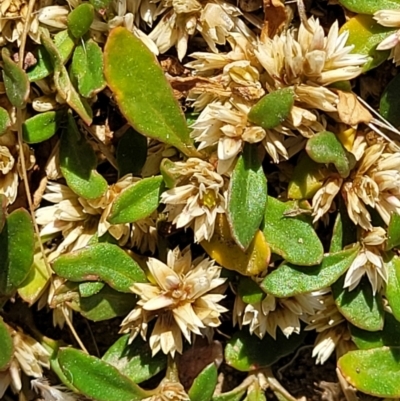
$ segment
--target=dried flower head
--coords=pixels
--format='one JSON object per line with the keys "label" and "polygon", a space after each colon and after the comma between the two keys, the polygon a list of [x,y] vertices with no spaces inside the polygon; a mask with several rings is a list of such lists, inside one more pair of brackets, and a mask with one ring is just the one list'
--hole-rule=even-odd
{"label": "dried flower head", "polygon": [[224,283],[225,279],[219,277],[221,267],[214,265],[214,260],[199,258],[192,261],[191,251],[188,247],[181,251],[177,248],[168,252],[167,265],[154,258],[149,258],[148,267],[153,279],[151,283],[137,283],[132,286],[131,290],[140,297],[135,307],[124,320],[121,325],[121,332],[130,333],[132,341],[139,333],[146,339],[148,323],[156,317],[156,321],[149,340],[153,355],[162,350],[163,353],[173,355],[177,352],[182,353],[182,334],[190,343],[192,334],[202,335],[202,330],[219,326],[220,322],[220,314],[228,310],[218,304],[225,296],[210,292]]}
{"label": "dried flower head", "polygon": [[189,401],[190,399],[184,388],[181,383],[164,378],[156,389],[156,393],[152,396],[148,398],[141,400],[144,401]]}
{"label": "dried flower head", "polygon": [[[391,49],[389,59],[393,59],[393,61],[397,67],[400,63],[400,29],[399,29],[387,37],[377,46],[377,50],[386,50]],[[400,28],[400,10],[380,10],[374,13],[374,19],[381,25],[385,27],[396,28]]]}
{"label": "dried flower head", "polygon": [[170,171],[172,175],[180,177],[177,186],[162,193],[160,201],[166,205],[165,211],[168,215],[168,220],[173,222],[177,228],[189,227],[193,228],[196,243],[211,238],[214,232],[216,218],[217,214],[225,213],[226,205],[226,191],[227,187],[225,179],[215,171],[213,165],[197,158],[190,158],[185,162],[176,162]]}
{"label": "dried flower head", "polygon": [[31,380],[31,385],[33,389],[36,393],[41,395],[42,399],[45,401],[76,401],[79,399],[77,395],[68,390],[67,388],[62,385],[50,385],[48,381],[43,378],[35,379]]}

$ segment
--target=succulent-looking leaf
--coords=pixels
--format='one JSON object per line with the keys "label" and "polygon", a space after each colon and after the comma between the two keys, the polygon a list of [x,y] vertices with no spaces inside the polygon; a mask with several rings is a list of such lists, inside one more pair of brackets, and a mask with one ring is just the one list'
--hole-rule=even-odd
{"label": "succulent-looking leaf", "polygon": [[68,380],[78,389],[81,394],[98,401],[139,401],[150,396],[147,392],[139,387],[127,377],[121,374],[118,369],[100,359],[88,355],[78,350],[71,348],[61,348],[58,353],[58,360],[62,371]]}
{"label": "succulent-looking leaf", "polygon": [[18,293],[21,298],[30,305],[34,304],[38,300],[45,290],[50,279],[50,275],[46,267],[42,254],[39,252],[34,255],[33,264],[27,277],[18,288]]}
{"label": "succulent-looking leaf", "polygon": [[227,364],[240,371],[248,371],[270,366],[276,362],[281,358],[293,352],[302,342],[305,336],[304,330],[299,334],[293,334],[287,339],[280,330],[277,330],[276,341],[268,334],[261,340],[254,335],[250,335],[247,331],[243,330],[235,333],[228,342],[225,349],[225,360]]}
{"label": "succulent-looking leaf", "polygon": [[400,215],[397,213],[393,212],[388,226],[387,233],[387,244],[386,248],[387,250],[391,250],[391,249],[399,246],[400,244]]}
{"label": "succulent-looking leaf", "polygon": [[329,252],[332,253],[338,252],[348,245],[353,244],[357,242],[357,229],[353,222],[350,219],[344,203],[340,201],[339,204],[339,211],[334,224],[330,247]]}
{"label": "succulent-looking leaf", "polygon": [[290,113],[294,103],[295,94],[293,88],[286,88],[277,90],[266,95],[253,106],[248,114],[248,119],[252,122],[266,129],[271,129],[276,127],[284,121]]}
{"label": "succulent-looking leaf", "polygon": [[126,316],[133,308],[136,302],[136,295],[124,293],[114,290],[106,285],[105,285],[99,292],[91,296],[83,297],[79,297],[79,299],[71,301],[71,307],[87,319],[97,322],[111,319],[120,316]]}
{"label": "succulent-looking leaf", "polygon": [[8,112],[4,108],[0,107],[0,136],[1,136],[6,133],[7,130],[11,124],[11,121]]}
{"label": "succulent-looking leaf", "polygon": [[368,331],[375,331],[382,330],[384,322],[384,315],[381,296],[378,292],[374,297],[371,286],[367,278],[365,277],[361,280],[359,285],[351,291],[343,288],[344,280],[344,275],[337,282],[332,285],[332,292],[337,306],[342,315],[344,315],[347,320],[355,326]]}
{"label": "succulent-looking leaf", "polygon": [[286,217],[285,214],[297,206],[296,202],[282,202],[269,196],[264,221],[264,227],[263,232],[267,241],[273,252],[281,256],[287,261],[294,264],[302,266],[310,266],[318,264],[322,261],[324,252],[322,244],[312,226],[311,220],[310,216],[301,215],[294,217]]}
{"label": "succulent-looking leaf", "polygon": [[324,164],[334,164],[340,175],[345,178],[349,176],[350,170],[354,165],[355,161],[354,156],[352,157],[350,153],[346,151],[339,139],[334,133],[328,131],[324,131],[315,135],[307,141],[306,150],[310,158],[316,162]]}
{"label": "succulent-looking leaf", "polygon": [[299,159],[299,160],[294,169],[288,188],[288,197],[291,199],[311,199],[322,186],[325,179],[329,172],[326,167],[314,161],[304,152]]}
{"label": "succulent-looking leaf", "polygon": [[240,278],[237,290],[238,294],[244,303],[250,304],[254,303],[259,302],[265,297],[265,294],[257,283],[249,277],[240,277]]}
{"label": "succulent-looking leaf", "polygon": [[159,205],[160,196],[163,189],[163,176],[157,176],[142,179],[140,182],[134,183],[119,194],[114,201],[108,220],[112,224],[120,224],[131,223],[147,217],[155,211]]}
{"label": "succulent-looking leaf", "polygon": [[400,330],[400,322],[396,320],[394,316],[389,313],[385,313],[385,319],[384,326],[382,331],[371,332],[360,329],[350,324],[350,330],[353,341],[359,349],[367,349],[376,348],[384,346],[400,346],[400,338],[399,334]]}
{"label": "succulent-looking leaf", "polygon": [[42,32],[41,37],[41,41],[49,55],[54,69],[54,83],[58,93],[67,103],[82,119],[87,125],[90,125],[92,121],[92,111],[85,99],[81,98],[72,84],[67,71],[63,64],[63,60],[60,53],[55,45],[46,33]]}
{"label": "succulent-looking leaf", "polygon": [[33,225],[29,213],[25,210],[21,209],[17,209],[8,216],[5,224],[0,234],[0,298],[3,296],[9,296],[20,286],[27,276],[31,268],[34,255],[34,234]]}
{"label": "succulent-looking leaf", "polygon": [[84,3],[79,5],[73,10],[68,14],[67,22],[69,30],[74,37],[78,39],[80,38],[89,30],[94,18],[94,7],[88,3]]}
{"label": "succulent-looking leaf", "polygon": [[309,267],[300,266],[296,266],[289,263],[284,263],[274,271],[267,275],[260,286],[264,291],[277,297],[290,297],[296,295],[303,294],[322,289],[331,285],[348,269],[358,254],[359,245],[350,249],[335,253],[325,256],[321,264]]}
{"label": "succulent-looking leaf", "polygon": [[8,329],[1,316],[0,317],[0,350],[1,348],[0,357],[0,373],[7,369],[12,359],[14,351],[13,346],[13,341],[10,334]]}
{"label": "succulent-looking leaf", "polygon": [[89,39],[78,45],[74,52],[71,67],[71,79],[76,85],[80,94],[84,97],[89,98],[93,97],[97,93],[104,89],[106,85],[103,73],[103,54],[98,44],[91,39]]}
{"label": "succulent-looking leaf", "polygon": [[[375,68],[387,59],[390,51],[382,51],[376,49],[379,43],[394,32],[393,28],[386,28],[379,24],[369,15],[363,13],[357,15],[349,20],[341,27],[340,32],[349,31],[349,36],[346,45],[353,45],[354,47],[352,53],[368,56],[368,60],[362,67],[363,72],[365,72]],[[373,0],[380,8],[381,0]],[[360,3],[363,2],[359,0],[354,0]]]}
{"label": "succulent-looking leaf", "polygon": [[267,199],[267,181],[258,157],[257,146],[246,144],[243,152],[236,164],[230,182],[229,190],[227,215],[233,237],[238,245],[245,251],[250,244],[259,228],[264,216]]}
{"label": "succulent-looking leaf", "polygon": [[398,94],[400,90],[400,75],[396,75],[389,83],[385,89],[381,97],[380,102],[379,110],[381,115],[396,127],[400,127],[400,115],[399,110],[400,106],[400,102]]}
{"label": "succulent-looking leaf", "polygon": [[243,275],[248,276],[256,275],[263,271],[267,268],[271,254],[270,249],[261,231],[257,232],[252,242],[245,253],[243,252],[233,239],[231,235],[229,225],[225,216],[219,214],[216,219],[215,231],[213,237],[208,241],[202,241],[201,245],[211,258],[216,260],[218,264],[227,269],[236,271]]}
{"label": "succulent-looking leaf", "polygon": [[52,137],[60,128],[64,120],[65,116],[65,110],[60,110],[58,111],[50,111],[37,114],[30,118],[24,121],[22,127],[23,137],[24,141],[30,144],[40,143]]}
{"label": "succulent-looking leaf", "polygon": [[86,199],[96,199],[105,193],[108,187],[106,180],[95,170],[97,163],[96,156],[92,148],[78,130],[74,119],[71,114],[68,114],[68,123],[62,134],[60,144],[60,151],[59,155],[61,172],[66,180],[69,187],[78,195]]}
{"label": "succulent-looking leaf", "polygon": [[95,295],[101,291],[104,287],[106,283],[100,282],[83,282],[78,284],[78,289],[80,297],[84,298],[89,297]]}
{"label": "succulent-looking leaf", "polygon": [[400,347],[382,347],[368,350],[361,350],[351,351],[341,357],[338,362],[338,367],[344,378],[359,391],[378,397],[389,398],[395,398],[400,397]]}
{"label": "succulent-looking leaf", "polygon": [[106,243],[99,243],[61,256],[56,259],[53,264],[54,271],[60,276],[74,282],[93,281],[104,281],[117,291],[129,293],[131,286],[135,283],[147,281],[145,275],[139,265],[118,246]]}
{"label": "succulent-looking leaf", "polygon": [[393,313],[396,319],[400,321],[400,258],[396,255],[390,254],[387,259],[384,260],[384,262],[388,271],[388,281],[386,287],[386,292],[385,294]]}
{"label": "succulent-looking leaf", "polygon": [[396,10],[400,8],[400,0],[339,0],[339,3],[351,11],[362,14],[369,14],[371,15],[380,10],[392,10],[390,9]]}
{"label": "succulent-looking leaf", "polygon": [[204,368],[200,373],[195,379],[193,383],[188,392],[189,397],[191,401],[210,401],[214,392],[217,382],[218,376],[218,372],[217,368],[213,362]]}
{"label": "succulent-looking leaf", "polygon": [[140,383],[149,379],[165,369],[167,363],[167,359],[166,355],[162,353],[158,353],[153,357],[149,344],[140,337],[136,337],[134,341],[129,344],[129,334],[121,337],[111,346],[103,356],[102,360],[114,366],[123,374],[131,379],[134,383]]}
{"label": "succulent-looking leaf", "polygon": [[130,127],[123,135],[119,141],[118,144],[116,155],[118,166],[119,177],[123,177],[127,174],[140,175],[142,168],[146,162],[147,154],[147,138],[140,134]]}
{"label": "succulent-looking leaf", "polygon": [[11,58],[8,49],[5,47],[3,47],[1,52],[3,63],[2,78],[3,76],[4,85],[7,96],[8,99],[13,106],[19,108],[24,108],[29,96],[30,88],[30,84],[26,72],[15,63]]}
{"label": "succulent-looking leaf", "polygon": [[174,146],[188,156],[195,156],[199,154],[194,147],[184,116],[163,73],[154,56],[146,46],[126,28],[117,27],[110,32],[104,49],[105,65],[105,77],[110,88],[113,92],[121,111],[130,123],[139,133]]}

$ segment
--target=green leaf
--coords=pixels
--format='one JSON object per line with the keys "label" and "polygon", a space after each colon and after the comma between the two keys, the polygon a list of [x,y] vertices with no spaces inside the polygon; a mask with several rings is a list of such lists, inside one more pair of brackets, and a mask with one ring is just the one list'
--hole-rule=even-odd
{"label": "green leaf", "polygon": [[218,376],[218,372],[217,368],[213,362],[203,369],[200,373],[195,379],[193,383],[188,392],[189,397],[191,401],[210,401],[214,392],[217,382]]}
{"label": "green leaf", "polygon": [[309,267],[296,266],[289,263],[284,263],[277,269],[268,274],[262,282],[260,286],[264,291],[275,296],[284,298],[319,290],[329,286],[335,282],[350,266],[358,254],[359,246],[346,250],[325,256],[321,264]]}
{"label": "green leaf", "polygon": [[296,207],[296,202],[282,202],[272,197],[268,197],[268,201],[265,215],[263,232],[265,237],[273,252],[281,256],[287,261],[294,264],[302,266],[309,266],[318,264],[322,261],[324,250],[321,242],[313,229],[310,216],[301,215],[294,217],[286,217],[284,214]]}
{"label": "green leaf", "polygon": [[60,151],[59,155],[61,171],[69,187],[78,195],[86,199],[94,199],[99,197],[107,191],[108,185],[106,181],[95,169],[97,165],[96,156],[92,148],[78,130],[74,119],[71,114],[68,114],[68,123],[62,134],[60,144]]}
{"label": "green leaf", "polygon": [[91,296],[83,297],[81,296],[78,300],[72,301],[72,307],[81,313],[81,315],[90,320],[97,322],[111,319],[120,316],[126,316],[133,308],[136,302],[136,296],[133,294],[122,293],[114,290],[106,285],[97,293]]}
{"label": "green leaf", "polygon": [[266,401],[265,391],[261,388],[258,382],[255,382],[254,384],[248,392],[248,393],[244,401]]}
{"label": "green leaf", "polygon": [[400,105],[399,96],[398,96],[400,89],[400,75],[398,74],[391,80],[385,89],[381,97],[380,102],[379,110],[381,115],[396,127],[400,127],[400,112],[399,114]]}
{"label": "green leaf", "polygon": [[228,392],[223,393],[216,395],[212,397],[212,401],[238,401],[242,400],[243,397],[246,392],[246,388],[241,387],[243,386],[238,386],[238,387]]}
{"label": "green leaf", "polygon": [[24,141],[30,144],[40,143],[50,138],[55,135],[58,130],[61,126],[65,119],[65,110],[60,110],[58,111],[50,111],[42,113],[37,114],[30,118],[24,121],[22,127],[23,133],[23,137]]}
{"label": "green leaf", "polygon": [[113,92],[121,111],[130,123],[139,133],[174,146],[188,156],[195,156],[199,154],[194,147],[184,116],[162,71],[154,56],[141,40],[135,36],[127,28],[117,27],[110,32],[104,49],[105,63],[105,75],[108,85]]}
{"label": "green leaf", "polygon": [[228,221],[231,227],[232,235],[236,242],[243,250],[247,249],[259,228],[264,216],[267,199],[267,181],[259,159],[256,145],[246,144],[242,154],[237,162],[231,178],[228,193],[228,208],[227,213]]}
{"label": "green leaf", "polygon": [[249,277],[240,277],[237,291],[243,302],[250,304],[262,301],[265,296],[265,294],[257,283]]}
{"label": "green leaf", "polygon": [[84,298],[89,297],[95,295],[101,291],[104,287],[106,283],[100,282],[83,282],[78,284],[78,289],[80,297]]}
{"label": "green leaf", "polygon": [[93,281],[104,281],[117,291],[130,293],[130,287],[135,283],[147,281],[145,275],[139,265],[118,246],[106,243],[99,243],[61,256],[56,259],[53,264],[54,271],[60,276],[74,282]]}
{"label": "green leaf", "polygon": [[295,94],[292,88],[285,88],[277,90],[266,95],[253,106],[248,114],[248,118],[251,122],[264,128],[265,129],[271,129],[276,127],[284,121],[290,113],[294,103]]}
{"label": "green leaf", "polygon": [[140,383],[149,379],[165,369],[167,363],[167,359],[166,355],[159,352],[154,357],[148,343],[138,336],[130,345],[129,343],[129,334],[121,337],[112,345],[104,355],[102,360],[114,366],[123,374],[131,379],[134,383]]}
{"label": "green leaf", "polygon": [[396,10],[400,8],[400,0],[339,0],[339,3],[351,11],[362,14],[369,14],[371,15],[380,10]]}
{"label": "green leaf", "polygon": [[73,36],[78,39],[82,37],[89,30],[94,18],[94,8],[91,4],[87,3],[81,4],[68,14],[67,23],[68,29]]}
{"label": "green leaf", "polygon": [[3,66],[2,74],[6,93],[8,99],[13,106],[19,108],[24,108],[29,96],[30,90],[30,84],[27,75],[24,70],[17,65],[11,58],[8,49],[5,47],[3,47],[1,53],[2,54]]}
{"label": "green leaf", "polygon": [[[103,73],[103,54],[98,44],[91,39],[89,39],[78,45],[74,52],[71,67],[71,78],[76,85],[80,94],[84,97],[89,98],[93,96],[105,88],[106,84]],[[82,4],[80,7],[86,4]]]}
{"label": "green leaf", "polygon": [[276,362],[281,358],[291,353],[303,342],[305,335],[304,329],[299,335],[293,334],[287,339],[280,330],[277,330],[276,341],[268,334],[261,340],[254,335],[250,335],[247,331],[242,330],[235,333],[228,342],[225,348],[225,360],[228,365],[240,371],[246,372],[264,367],[270,366]]}
{"label": "green leaf", "polygon": [[[393,28],[387,28],[380,25],[370,16],[364,13],[355,16],[349,20],[341,27],[340,32],[349,31],[349,36],[346,45],[353,45],[354,47],[352,53],[368,56],[368,60],[362,67],[363,73],[377,67],[389,57],[390,50],[382,51],[376,49],[379,43],[383,41],[387,37],[394,32]],[[381,0],[376,0],[377,4],[381,4]],[[357,1],[361,3],[360,0]]]}
{"label": "green leaf", "polygon": [[334,133],[327,131],[323,131],[313,136],[307,141],[306,150],[311,159],[318,163],[327,164],[334,164],[340,175],[345,178],[349,175],[350,171],[353,166],[355,161],[346,150],[338,138]]}
{"label": "green leaf", "polygon": [[5,296],[9,296],[20,286],[27,276],[33,263],[34,249],[34,234],[33,225],[29,213],[25,210],[21,209],[17,209],[8,216],[5,224],[0,234],[0,297]]}
{"label": "green leaf", "polygon": [[368,349],[380,347],[385,346],[400,346],[400,338],[399,334],[400,330],[400,323],[389,313],[385,313],[385,319],[384,326],[382,331],[371,332],[360,329],[350,324],[350,330],[353,341],[359,349]]}
{"label": "green leaf", "polygon": [[114,201],[108,220],[112,224],[120,224],[131,223],[147,217],[156,210],[159,204],[160,196],[163,189],[163,176],[157,176],[155,177],[145,178],[138,182],[131,185],[119,194]]}
{"label": "green leaf", "polygon": [[1,316],[0,317],[0,346],[1,350],[0,355],[0,373],[7,369],[13,357],[14,352],[13,345],[13,341],[8,329]]}
{"label": "green leaf", "polygon": [[110,7],[112,0],[90,0],[88,1],[92,4],[96,11],[100,11],[100,10],[104,11],[108,9]]}
{"label": "green leaf", "polygon": [[6,208],[8,201],[4,194],[0,194],[0,233],[2,231],[6,221]]}
{"label": "green leaf", "polygon": [[341,357],[338,362],[338,367],[346,380],[359,391],[378,397],[389,398],[395,398],[400,397],[400,347],[382,347],[368,350],[361,350],[351,351]]}
{"label": "green leaf", "polygon": [[394,315],[396,319],[400,321],[400,258],[396,255],[391,254],[388,259],[385,258],[384,262],[386,267],[388,271],[388,281],[386,287],[386,292],[385,294]]}
{"label": "green leaf", "polygon": [[130,127],[119,140],[116,155],[119,173],[119,177],[125,176],[126,174],[139,175],[146,161],[147,155],[147,138],[140,134]]}
{"label": "green leaf", "polygon": [[88,397],[100,401],[139,401],[150,396],[147,392],[143,390],[127,377],[119,373],[118,369],[99,359],[72,348],[61,348],[58,354],[58,360],[62,371],[66,377],[79,392]]}
{"label": "green leaf", "polygon": [[288,188],[288,197],[291,199],[311,199],[322,186],[325,179],[328,174],[326,167],[314,161],[304,152],[303,152],[300,157],[298,162],[295,167]]}
{"label": "green leaf", "polygon": [[332,285],[332,291],[335,302],[341,314],[351,323],[357,327],[369,331],[375,331],[382,330],[384,322],[382,300],[380,294],[373,295],[371,285],[366,277],[363,278],[358,286],[351,291],[343,288],[344,280],[344,275],[337,282]]}
{"label": "green leaf", "polygon": [[394,212],[391,214],[391,218],[388,226],[387,233],[387,238],[388,236],[386,248],[387,250],[391,250],[391,249],[399,246],[400,244],[400,215]]}
{"label": "green leaf", "polygon": [[57,50],[59,56],[63,64],[66,64],[72,54],[76,44],[76,40],[71,34],[68,30],[64,30],[57,33],[54,37],[54,44]]}
{"label": "green leaf", "polygon": [[6,133],[11,124],[11,121],[8,112],[4,108],[0,107],[0,136],[1,136]]}
{"label": "green leaf", "polygon": [[62,57],[59,51],[55,45],[45,32],[42,32],[41,37],[41,41],[48,53],[49,53],[54,70],[53,79],[54,77],[54,84],[60,97],[78,114],[87,125],[92,124],[92,110],[86,101],[80,97],[70,80],[68,73],[63,64],[64,62]]}
{"label": "green leaf", "polygon": [[45,290],[50,279],[50,275],[47,269],[44,261],[41,252],[37,252],[34,256],[33,264],[26,279],[21,284],[18,289],[18,293],[21,298],[30,305],[34,304],[38,300]]}
{"label": "green leaf", "polygon": [[330,247],[329,252],[332,253],[338,252],[348,245],[353,244],[357,242],[357,228],[351,220],[348,215],[347,209],[341,200],[339,203],[339,211],[337,215],[333,229]]}

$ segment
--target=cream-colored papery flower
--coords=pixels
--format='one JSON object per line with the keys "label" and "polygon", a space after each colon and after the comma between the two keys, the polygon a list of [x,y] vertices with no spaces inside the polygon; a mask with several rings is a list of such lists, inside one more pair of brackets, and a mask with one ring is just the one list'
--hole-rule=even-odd
{"label": "cream-colored papery flower", "polygon": [[144,399],[141,401],[190,401],[189,397],[181,383],[164,378],[158,386],[155,394],[150,397]]}
{"label": "cream-colored papery flower", "polygon": [[[368,206],[376,210],[386,224],[389,224],[392,213],[400,213],[400,155],[395,146],[384,142],[378,137],[378,141],[369,146],[364,139],[360,143],[357,139],[353,148],[352,153],[356,155],[362,155],[348,181],[344,183],[341,192],[346,204],[349,216],[354,223],[366,230],[372,230],[371,217],[367,207]],[[361,148],[361,152],[356,148]]]}
{"label": "cream-colored papery flower", "polygon": [[32,388],[36,393],[41,395],[43,401],[77,401],[80,399],[78,395],[75,394],[68,389],[62,385],[50,385],[48,381],[43,378],[35,379],[31,380],[31,384]]}
{"label": "cream-colored papery flower", "polygon": [[346,46],[346,42],[349,35],[347,31],[340,34],[337,21],[331,26],[327,36],[317,20],[312,17],[307,21],[313,32],[309,32],[302,23],[297,32],[293,30],[285,31],[271,39],[267,37],[260,42],[255,53],[267,73],[266,88],[270,91],[286,87],[293,87],[296,95],[296,101],[305,107],[330,112],[336,111],[336,105],[338,101],[337,94],[325,87],[335,82],[352,79],[361,74],[363,64],[367,61],[367,57],[363,55],[350,53],[355,46]]}
{"label": "cream-colored papery flower", "polygon": [[336,196],[339,192],[343,183],[343,179],[338,176],[328,177],[323,186],[316,192],[312,200],[313,215],[314,217],[313,222],[317,221],[329,211],[332,206],[333,201]]}
{"label": "cream-colored papery flower", "polygon": [[308,331],[315,330],[318,334],[315,340],[312,356],[316,358],[316,364],[324,364],[341,341],[350,339],[350,337],[346,321],[337,308],[332,295],[326,290],[318,291],[321,295],[317,297],[322,306],[323,304],[323,309],[317,310],[315,314],[308,317],[308,323],[304,330]]}
{"label": "cream-colored papery flower", "polygon": [[188,39],[198,31],[202,36],[212,51],[218,53],[217,45],[225,45],[227,37],[231,31],[238,31],[245,26],[244,22],[239,19],[241,12],[237,7],[230,3],[216,0],[201,1],[195,0],[170,0],[166,2],[170,7],[150,34],[149,38],[155,42],[159,49],[160,53],[164,53],[172,47],[176,47],[179,59],[182,60],[186,53],[188,44]]}
{"label": "cream-colored papery flower", "polygon": [[157,318],[149,340],[149,344],[154,355],[161,350],[166,354],[174,356],[175,352],[182,353],[182,334],[190,343],[192,335],[202,335],[203,330],[220,326],[220,315],[228,310],[219,304],[225,295],[210,292],[224,283],[225,279],[220,277],[221,267],[214,265],[214,261],[207,258],[200,257],[192,261],[190,248],[188,247],[181,251],[177,248],[168,252],[167,265],[151,257],[148,262],[148,267],[152,277],[150,283],[136,283],[130,289],[140,297],[135,307],[124,320],[121,325],[121,333],[130,333],[130,339],[133,340],[139,332],[145,341],[149,322],[155,318]]}
{"label": "cream-colored papery flower", "polygon": [[66,186],[55,182],[49,182],[43,198],[54,205],[41,207],[36,212],[36,218],[39,225],[43,226],[41,230],[41,236],[47,236],[62,233],[64,239],[58,246],[56,251],[51,254],[48,258],[53,259],[64,252],[85,247],[94,234],[101,236],[108,232],[117,239],[120,245],[124,245],[129,241],[143,252],[148,251],[154,252],[156,247],[156,232],[155,221],[151,216],[131,224],[123,224],[111,225],[107,220],[115,198],[126,188],[139,179],[127,175],[114,184],[110,185],[106,193],[98,199],[88,200],[81,198]]}
{"label": "cream-colored papery flower", "polygon": [[301,325],[300,321],[307,322],[309,316],[324,308],[319,301],[315,294],[312,293],[308,294],[298,295],[287,298],[278,298],[268,293],[263,300],[253,304],[245,304],[240,297],[236,295],[233,314],[233,324],[239,323],[239,327],[249,325],[250,334],[254,334],[261,339],[268,333],[272,337],[276,340],[276,331],[279,326],[283,334],[287,337],[294,333],[299,334],[301,330]]}
{"label": "cream-colored papery flower", "polygon": [[[399,29],[393,33],[386,38],[377,46],[377,50],[386,50],[391,49],[389,59],[392,59],[396,66],[400,65],[400,29]],[[380,10],[374,13],[374,19],[381,25],[385,27],[396,28],[400,28],[400,10]]]}
{"label": "cream-colored papery flower", "polygon": [[12,338],[14,349],[14,355],[8,369],[0,372],[0,398],[2,398],[9,385],[14,393],[19,393],[22,387],[21,376],[21,370],[25,375],[36,378],[42,377],[43,373],[42,367],[50,369],[49,354],[41,344],[31,337],[25,334],[19,329],[15,330],[8,326],[8,328]]}
{"label": "cream-colored papery flower", "polygon": [[380,290],[383,284],[387,282],[388,278],[388,272],[387,267],[384,262],[381,253],[385,250],[386,232],[382,227],[374,227],[369,231],[363,231],[360,241],[361,248],[357,256],[346,273],[344,288],[348,288],[350,292],[357,287],[362,277],[366,274],[371,284],[374,296],[378,290]]}
{"label": "cream-colored papery flower", "polygon": [[179,176],[179,183],[173,188],[166,191],[161,194],[161,202],[166,205],[164,212],[167,213],[168,221],[172,221],[178,228],[184,228],[191,227],[194,232],[195,242],[200,242],[204,240],[210,240],[214,232],[215,225],[217,214],[226,213],[227,181],[215,171],[214,167],[209,163],[196,158],[190,158],[184,162],[176,162],[169,172],[175,176]]}

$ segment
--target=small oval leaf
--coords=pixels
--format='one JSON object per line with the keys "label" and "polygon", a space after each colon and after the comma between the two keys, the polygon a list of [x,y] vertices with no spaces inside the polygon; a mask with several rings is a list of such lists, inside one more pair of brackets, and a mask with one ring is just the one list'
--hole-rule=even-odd
{"label": "small oval leaf", "polygon": [[61,348],[58,353],[58,358],[59,364],[63,373],[69,382],[84,395],[98,401],[139,401],[150,396],[147,392],[143,390],[127,377],[123,375],[113,366],[99,359],[72,348]]}
{"label": "small oval leaf", "polygon": [[193,383],[188,392],[189,397],[191,401],[210,401],[214,392],[217,382],[218,376],[218,372],[217,368],[213,362],[203,369],[200,373],[195,379]]}
{"label": "small oval leaf", "polygon": [[108,187],[106,180],[95,170],[97,163],[96,156],[92,148],[78,130],[74,119],[71,114],[68,114],[68,123],[62,134],[60,144],[60,151],[59,155],[61,172],[66,180],[69,187],[78,195],[86,199],[94,199],[99,197],[105,193]]}
{"label": "small oval leaf", "polygon": [[40,143],[52,137],[60,129],[61,125],[64,121],[65,117],[65,112],[62,110],[58,111],[50,111],[38,114],[24,121],[22,127],[23,137],[24,141],[30,144]]}
{"label": "small oval leaf", "polygon": [[110,32],[104,49],[105,63],[105,77],[110,88],[114,94],[121,111],[133,127],[142,134],[174,146],[188,156],[195,156],[199,154],[194,147],[184,116],[162,71],[154,56],[141,40],[135,36],[127,28],[117,27]]}
{"label": "small oval leaf", "polygon": [[11,124],[11,121],[8,112],[4,108],[0,107],[0,136],[1,136],[6,133]]}
{"label": "small oval leaf", "polygon": [[262,301],[265,296],[265,294],[260,287],[255,281],[248,277],[240,277],[239,283],[238,285],[237,292],[244,303],[250,304]]}
{"label": "small oval leaf", "polygon": [[389,398],[395,398],[400,397],[400,347],[382,347],[368,350],[361,350],[351,351],[341,357],[338,362],[338,367],[346,380],[359,391],[378,397]]}
{"label": "small oval leaf", "polygon": [[121,337],[111,346],[103,356],[102,360],[114,366],[123,374],[131,379],[134,383],[140,383],[149,379],[165,369],[167,364],[167,356],[162,353],[158,353],[154,356],[152,356],[152,352],[148,343],[144,341],[141,337],[136,337],[134,341],[129,344],[129,334]]}
{"label": "small oval leaf", "polygon": [[267,241],[273,252],[281,256],[287,261],[294,264],[302,266],[310,266],[318,264],[322,261],[324,252],[322,244],[312,226],[311,220],[310,216],[301,215],[293,217],[286,217],[285,214],[296,207],[296,202],[282,202],[272,197],[268,197],[268,201],[264,221],[264,227],[263,232]]}
{"label": "small oval leaf", "polygon": [[345,178],[349,175],[351,169],[355,161],[346,150],[338,138],[334,133],[328,131],[324,131],[315,135],[307,141],[306,149],[307,153],[311,159],[318,163],[327,164],[334,164],[340,175]]}
{"label": "small oval leaf", "polygon": [[360,247],[356,247],[336,253],[325,256],[321,264],[309,267],[296,266],[289,263],[284,263],[277,269],[267,275],[260,285],[264,291],[277,297],[289,297],[300,294],[303,294],[322,289],[331,285],[348,269],[354,260],[358,253]]}
{"label": "small oval leaf", "polygon": [[0,317],[0,345],[1,349],[0,356],[0,373],[7,369],[13,357],[14,351],[13,345],[13,341],[8,329],[1,316]]}
{"label": "small oval leaf", "polygon": [[356,288],[351,291],[343,288],[344,280],[344,275],[337,282],[332,285],[332,292],[337,306],[342,315],[344,315],[347,320],[355,326],[368,331],[375,331],[382,330],[384,322],[384,315],[382,301],[380,294],[373,295],[371,286],[367,278],[364,277]]}
{"label": "small oval leaf", "polygon": [[74,37],[78,39],[82,37],[89,30],[94,18],[94,8],[91,4],[87,3],[81,4],[68,14],[67,22],[68,28],[71,33]]}
{"label": "small oval leaf", "polygon": [[93,281],[104,281],[117,291],[129,293],[131,286],[135,283],[147,281],[145,275],[139,265],[120,248],[116,245],[105,243],[100,243],[70,253],[59,257],[54,261],[53,266],[54,271],[60,276],[74,282]]}
{"label": "small oval leaf", "polygon": [[259,228],[264,216],[267,199],[267,181],[262,167],[258,157],[257,146],[246,144],[242,154],[236,164],[230,182],[228,194],[228,208],[227,215],[233,237],[238,245],[245,251],[250,244]]}
{"label": "small oval leaf", "polygon": [[384,260],[384,262],[388,271],[388,281],[386,287],[386,292],[385,294],[393,313],[396,319],[400,321],[400,258],[396,255],[391,254],[388,260]]}
{"label": "small oval leaf", "polygon": [[248,118],[251,122],[260,126],[266,129],[271,129],[276,127],[284,121],[290,113],[290,112],[294,104],[295,95],[292,87],[277,90],[266,95],[253,106],[248,114]]}
{"label": "small oval leaf", "polygon": [[144,218],[148,216],[156,210],[159,205],[160,196],[163,189],[163,176],[157,176],[155,177],[145,178],[138,182],[133,184],[124,190],[114,201],[108,220],[112,224],[120,224],[131,223]]}

